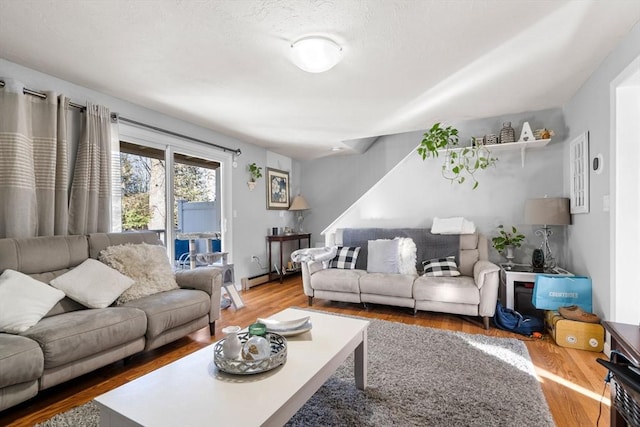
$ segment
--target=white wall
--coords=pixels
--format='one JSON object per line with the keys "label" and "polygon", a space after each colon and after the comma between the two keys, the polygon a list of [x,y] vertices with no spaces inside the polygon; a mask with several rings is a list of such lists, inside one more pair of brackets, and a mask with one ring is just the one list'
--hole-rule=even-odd
{"label": "white wall", "polygon": [[[253,192],[249,191],[246,184],[250,175],[246,169],[248,164],[255,162],[261,167],[270,166],[285,170],[292,170],[295,162],[286,157],[271,153],[262,148],[204,128],[110,96],[2,59],[0,59],[0,79],[11,78],[18,80],[30,89],[41,91],[50,90],[66,94],[74,103],[83,104],[87,101],[107,106],[113,112],[118,112],[121,116],[231,148],[240,148],[243,154],[237,159],[237,167],[232,169],[232,211],[236,214],[227,220],[232,229],[233,251],[231,255],[234,263],[236,280],[260,273],[259,266],[250,262],[252,254],[265,257],[265,237],[267,229],[273,226],[279,226],[287,221],[291,221],[292,215],[287,211],[282,219],[277,211],[266,211],[264,177]],[[299,177],[292,175],[292,186],[299,186]],[[208,148],[204,148],[216,152],[216,148]]]}
{"label": "white wall", "polygon": [[[630,32],[592,75],[579,91],[563,109],[567,128],[569,141],[584,131],[589,131],[590,159],[599,153],[604,155],[604,168],[601,174],[590,173],[590,212],[586,214],[573,215],[573,225],[568,232],[568,268],[577,273],[591,276],[593,284],[593,311],[604,319],[612,319],[610,309],[611,304],[610,285],[611,270],[610,255],[611,248],[610,213],[604,210],[604,196],[610,196],[610,178],[617,165],[611,163],[610,84],[624,68],[640,54],[640,24],[636,24]],[[565,188],[568,193],[568,168],[565,172]],[[566,149],[564,153],[564,164],[568,164],[569,153]]]}
{"label": "white wall", "polygon": [[[495,227],[501,224],[514,225],[527,236],[524,247],[516,251],[516,261],[529,261],[534,248],[539,246],[541,240],[533,235],[535,227],[524,224],[523,210],[526,198],[550,196],[566,196],[563,192],[562,158],[565,129],[561,110],[555,109],[485,119],[450,123],[460,130],[460,142],[468,141],[471,137],[491,132],[498,133],[504,121],[511,121],[518,137],[523,122],[528,121],[533,129],[544,127],[555,130],[556,135],[546,147],[527,151],[525,168],[521,167],[520,151],[506,151],[495,154],[499,159],[496,167],[476,173],[480,186],[474,191],[470,184],[452,184],[441,176],[440,168],[442,160],[422,159],[415,151],[424,131],[388,136],[376,142],[376,156],[353,156],[317,161],[303,165],[303,187],[312,207],[314,240],[319,243],[324,240],[318,234],[348,208],[349,210],[335,226],[340,227],[366,226],[385,227],[430,227],[434,217],[463,216],[475,222],[480,232],[491,236],[495,234]],[[378,156],[386,156],[387,149],[403,147],[406,157],[374,186],[361,195],[360,188],[370,181],[371,168],[382,175],[388,170]],[[557,235],[551,239],[561,264],[565,230],[557,227]],[[342,204],[350,204],[336,214],[335,199]],[[492,260],[504,260],[492,250]]]}

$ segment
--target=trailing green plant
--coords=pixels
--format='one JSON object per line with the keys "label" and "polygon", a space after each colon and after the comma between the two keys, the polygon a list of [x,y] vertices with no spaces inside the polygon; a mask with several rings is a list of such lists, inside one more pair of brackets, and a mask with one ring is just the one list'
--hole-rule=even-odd
{"label": "trailing green plant", "polygon": [[506,231],[504,225],[500,225],[497,227],[499,235],[491,239],[492,245],[500,254],[505,251],[506,247],[511,246],[518,248],[522,245],[522,241],[526,238],[523,234],[519,233],[515,226],[511,226],[511,231]]}
{"label": "trailing green plant", "polygon": [[248,165],[248,169],[251,177],[250,176],[250,181],[253,182],[262,177],[262,168],[257,166],[255,162]]}
{"label": "trailing green plant", "polygon": [[475,173],[479,170],[483,170],[494,165],[497,159],[492,157],[490,151],[484,146],[477,143],[471,147],[459,147],[458,130],[450,126],[442,127],[440,123],[435,123],[424,135],[419,147],[417,149],[418,153],[424,161],[427,157],[437,158],[440,152],[445,152],[445,158],[441,170],[444,178],[456,183],[461,184],[465,182],[468,175],[474,182],[473,189],[477,188],[479,183],[475,177]]}

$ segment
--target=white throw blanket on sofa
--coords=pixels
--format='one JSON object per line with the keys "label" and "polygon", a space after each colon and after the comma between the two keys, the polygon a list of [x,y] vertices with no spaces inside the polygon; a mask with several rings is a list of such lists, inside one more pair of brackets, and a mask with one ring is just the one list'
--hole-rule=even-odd
{"label": "white throw blanket on sofa", "polygon": [[474,234],[476,229],[474,223],[462,217],[440,218],[434,217],[433,224],[431,230],[431,234]]}

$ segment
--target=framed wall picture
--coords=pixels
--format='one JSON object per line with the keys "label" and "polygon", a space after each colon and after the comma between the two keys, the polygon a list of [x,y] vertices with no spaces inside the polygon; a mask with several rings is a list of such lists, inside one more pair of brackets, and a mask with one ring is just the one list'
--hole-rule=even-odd
{"label": "framed wall picture", "polygon": [[266,168],[266,181],[267,203],[267,209],[271,209],[278,210],[278,209],[285,210],[289,208],[290,192],[290,187],[289,174],[288,172],[270,168]]}
{"label": "framed wall picture", "polygon": [[589,213],[589,154],[588,133],[585,132],[570,142],[570,210],[571,214],[585,213]]}

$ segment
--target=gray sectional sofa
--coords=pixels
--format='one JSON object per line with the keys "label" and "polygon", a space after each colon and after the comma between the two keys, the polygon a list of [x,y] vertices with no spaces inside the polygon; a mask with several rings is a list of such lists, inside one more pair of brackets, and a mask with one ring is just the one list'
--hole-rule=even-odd
{"label": "gray sectional sofa", "polygon": [[[337,229],[334,241],[336,246],[361,247],[354,269],[328,268],[328,263],[309,260],[302,263],[303,287],[311,306],[314,298],[355,303],[372,303],[413,308],[415,313],[419,310],[441,312],[482,317],[485,328],[489,328],[489,318],[494,316],[499,288],[499,267],[488,261],[488,244],[486,236],[478,233],[446,236],[434,235],[426,228],[401,228],[395,229],[368,228],[364,229]],[[369,272],[367,264],[367,241],[378,239],[393,239],[397,237],[410,237],[416,244],[416,271],[423,272],[422,261],[455,255],[460,274],[456,277],[432,277],[428,275]]]}
{"label": "gray sectional sofa", "polygon": [[[41,390],[46,389],[142,351],[151,350],[208,326],[212,335],[220,312],[220,297],[222,281],[222,271],[212,267],[177,272],[175,278],[180,288],[143,297],[122,305],[96,309],[89,309],[65,296],[34,326],[19,334],[0,333],[0,411],[33,397]],[[109,246],[131,243],[161,244],[154,232],[134,233],[100,233],[83,236],[60,236],[19,239],[0,239],[0,274],[6,269],[18,271],[46,283],[79,265],[89,257],[97,259],[100,252]]]}

